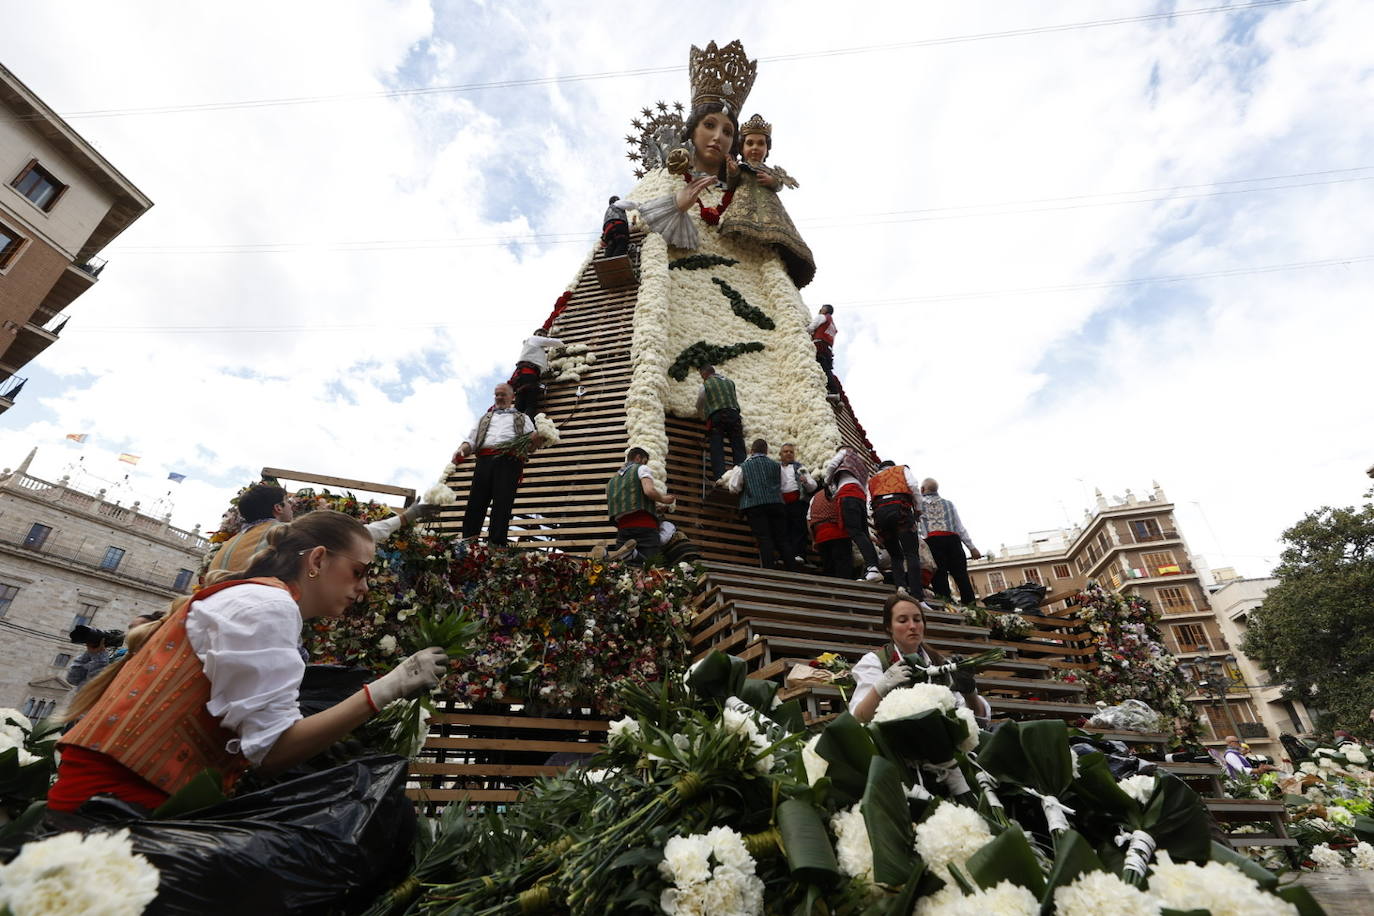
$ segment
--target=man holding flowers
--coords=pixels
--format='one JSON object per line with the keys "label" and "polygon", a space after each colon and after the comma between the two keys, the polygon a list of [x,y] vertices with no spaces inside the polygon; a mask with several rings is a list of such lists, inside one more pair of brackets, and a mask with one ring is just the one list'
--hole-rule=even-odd
{"label": "man holding flowers", "polygon": [[480,536],[483,521],[490,508],[491,517],[488,529],[488,543],[497,546],[508,546],[508,533],[515,495],[523,470],[526,455],[520,444],[527,441],[532,449],[541,444],[540,434],[527,431],[534,421],[513,406],[514,390],[509,383],[498,383],[494,389],[494,405],[485,412],[453,457],[454,465],[475,453],[477,457],[462,528],[463,538],[470,539]]}

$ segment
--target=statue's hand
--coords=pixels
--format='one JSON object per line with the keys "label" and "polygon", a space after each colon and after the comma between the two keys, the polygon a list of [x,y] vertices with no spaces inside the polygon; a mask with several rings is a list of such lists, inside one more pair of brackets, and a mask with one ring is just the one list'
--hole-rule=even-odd
{"label": "statue's hand", "polygon": [[769,189],[776,190],[779,183],[775,176],[769,172],[762,170],[758,170],[758,181],[761,186]]}
{"label": "statue's hand", "polygon": [[705,176],[692,181],[676,193],[675,198],[677,208],[683,212],[687,212],[705,189],[714,184],[717,180],[715,176]]}

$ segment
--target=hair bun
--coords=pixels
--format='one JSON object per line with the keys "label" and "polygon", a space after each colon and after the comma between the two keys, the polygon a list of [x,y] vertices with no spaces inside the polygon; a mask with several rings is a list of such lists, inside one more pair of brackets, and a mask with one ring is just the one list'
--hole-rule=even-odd
{"label": "hair bun", "polygon": [[281,541],[288,536],[291,527],[291,523],[280,523],[272,526],[265,538],[266,549],[276,550]]}

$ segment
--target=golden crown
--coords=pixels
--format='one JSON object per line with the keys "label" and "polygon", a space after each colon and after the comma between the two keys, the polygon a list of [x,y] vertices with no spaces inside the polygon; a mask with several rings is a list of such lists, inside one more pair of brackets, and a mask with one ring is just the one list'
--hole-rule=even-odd
{"label": "golden crown", "polygon": [[755,113],[746,121],[741,124],[740,129],[740,136],[743,137],[752,134],[762,134],[771,138],[772,125],[763,119],[759,114]]}
{"label": "golden crown", "polygon": [[713,40],[702,50],[692,45],[689,55],[689,73],[692,89],[692,108],[711,102],[724,102],[729,108],[731,113],[737,117],[753,86],[757,73],[757,61],[749,61],[741,43],[738,39],[719,49]]}

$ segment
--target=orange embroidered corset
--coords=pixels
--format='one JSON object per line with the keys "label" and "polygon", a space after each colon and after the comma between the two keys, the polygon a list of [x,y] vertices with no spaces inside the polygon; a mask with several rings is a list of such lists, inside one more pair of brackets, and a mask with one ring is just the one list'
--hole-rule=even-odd
{"label": "orange embroidered corset", "polygon": [[279,579],[260,578],[220,583],[175,601],[165,622],[134,655],[130,655],[98,701],[59,742],[59,746],[73,745],[106,755],[167,794],[174,794],[207,767],[220,773],[227,793],[250,765],[245,757],[226,750],[227,743],[237,737],[206,710],[212,688],[186,634],[186,618],[192,603],[221,590],[249,582],[286,588]]}
{"label": "orange embroidered corset", "polygon": [[868,487],[870,497],[875,501],[882,497],[900,496],[905,498],[908,503],[912,501],[911,491],[907,483],[905,475],[906,466],[896,465],[875,473],[869,478]]}

